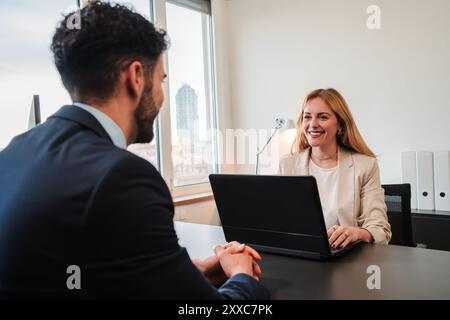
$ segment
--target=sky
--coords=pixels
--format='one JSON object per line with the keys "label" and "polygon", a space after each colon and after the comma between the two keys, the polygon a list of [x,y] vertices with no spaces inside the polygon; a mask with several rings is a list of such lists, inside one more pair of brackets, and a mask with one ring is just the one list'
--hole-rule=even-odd
{"label": "sky", "polygon": [[74,1],[59,0],[21,1],[1,0],[0,5],[0,31],[1,47],[0,54],[0,148],[5,147],[12,137],[26,130],[28,122],[28,116],[33,94],[39,94],[41,98],[41,112],[44,119],[55,111],[61,106],[70,102],[69,97],[62,85],[58,74],[53,64],[49,47],[53,33],[58,21],[62,18],[61,14],[75,8]]}
{"label": "sky", "polygon": [[[62,13],[74,11],[76,0],[42,0],[38,1],[26,0],[0,0],[0,145],[0,149],[6,146],[12,137],[27,130],[28,116],[33,94],[40,94],[42,120],[44,120],[56,111],[63,105],[71,102],[69,96],[63,87],[60,78],[54,65],[49,47],[53,33],[58,22],[62,17]],[[175,112],[175,93],[185,83],[189,83],[196,91],[199,97],[199,114],[200,122],[204,124],[200,129],[200,136],[205,138],[206,128],[206,120],[203,63],[203,53],[201,49],[202,36],[200,32],[201,28],[201,14],[168,4],[167,9],[168,30],[172,44],[169,50],[170,90],[171,109]],[[118,2],[132,4],[137,11],[148,17],[149,13],[149,0],[119,1]],[[172,127],[176,122],[174,113],[172,119]]]}
{"label": "sky", "polygon": [[206,139],[206,101],[204,67],[204,59],[202,29],[202,15],[201,13],[190,10],[171,4],[167,4],[166,14],[167,18],[167,30],[171,41],[171,45],[168,53],[171,114],[172,130],[173,134],[176,127],[176,111],[175,96],[178,90],[183,84],[187,83],[194,89],[198,96],[198,101],[199,123],[201,124],[199,128],[200,139]]}

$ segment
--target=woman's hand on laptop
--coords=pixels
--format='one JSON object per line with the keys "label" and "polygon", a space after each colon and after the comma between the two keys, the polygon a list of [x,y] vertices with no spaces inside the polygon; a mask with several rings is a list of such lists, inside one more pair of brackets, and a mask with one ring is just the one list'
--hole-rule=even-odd
{"label": "woman's hand on laptop", "polygon": [[373,237],[369,231],[363,228],[355,227],[351,227],[349,226],[347,227],[335,225],[327,230],[330,246],[334,249],[339,247],[344,248],[348,246],[349,244],[358,240],[361,240],[365,242],[369,242],[373,241]]}
{"label": "woman's hand on laptop", "polygon": [[327,231],[330,246],[334,249],[336,249],[339,247],[343,248],[347,247],[350,243],[354,242],[360,239],[359,228],[357,227],[347,227],[335,225],[330,228]]}

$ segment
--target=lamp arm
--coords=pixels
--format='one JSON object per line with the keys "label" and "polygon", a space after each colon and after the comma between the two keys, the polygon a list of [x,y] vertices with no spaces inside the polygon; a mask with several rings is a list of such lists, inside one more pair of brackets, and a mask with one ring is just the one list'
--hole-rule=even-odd
{"label": "lamp arm", "polygon": [[263,151],[264,153],[264,151],[272,139],[273,137],[277,132],[277,131],[281,128],[277,126],[272,134],[260,151],[259,147],[258,150],[257,155],[260,155]]}
{"label": "lamp arm", "polygon": [[259,157],[266,148],[272,139],[273,137],[281,127],[280,126],[276,126],[274,131],[265,144],[260,151],[259,147],[257,148],[256,161],[256,168],[255,173],[258,174],[259,164]]}

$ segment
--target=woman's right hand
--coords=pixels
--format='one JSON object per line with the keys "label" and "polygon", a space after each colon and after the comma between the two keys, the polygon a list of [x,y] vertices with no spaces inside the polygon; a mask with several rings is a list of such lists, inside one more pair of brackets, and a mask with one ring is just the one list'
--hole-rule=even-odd
{"label": "woman's right hand", "polygon": [[337,249],[338,247],[345,248],[351,243],[356,241],[360,239],[360,228],[356,227],[342,226],[335,225],[330,228],[327,231],[329,243],[332,248]]}

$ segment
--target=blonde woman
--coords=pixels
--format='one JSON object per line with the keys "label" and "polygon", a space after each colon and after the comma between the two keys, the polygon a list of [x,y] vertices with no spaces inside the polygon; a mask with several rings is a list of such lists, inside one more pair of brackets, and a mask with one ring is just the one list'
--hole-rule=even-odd
{"label": "blonde woman", "polygon": [[332,248],[345,247],[357,240],[386,244],[391,240],[391,230],[387,218],[384,192],[380,183],[378,163],[376,157],[366,144],[358,130],[349,108],[344,98],[336,89],[317,89],[306,96],[297,124],[297,135],[291,155],[281,160],[280,165],[280,175],[311,175],[316,177],[330,244]]}

